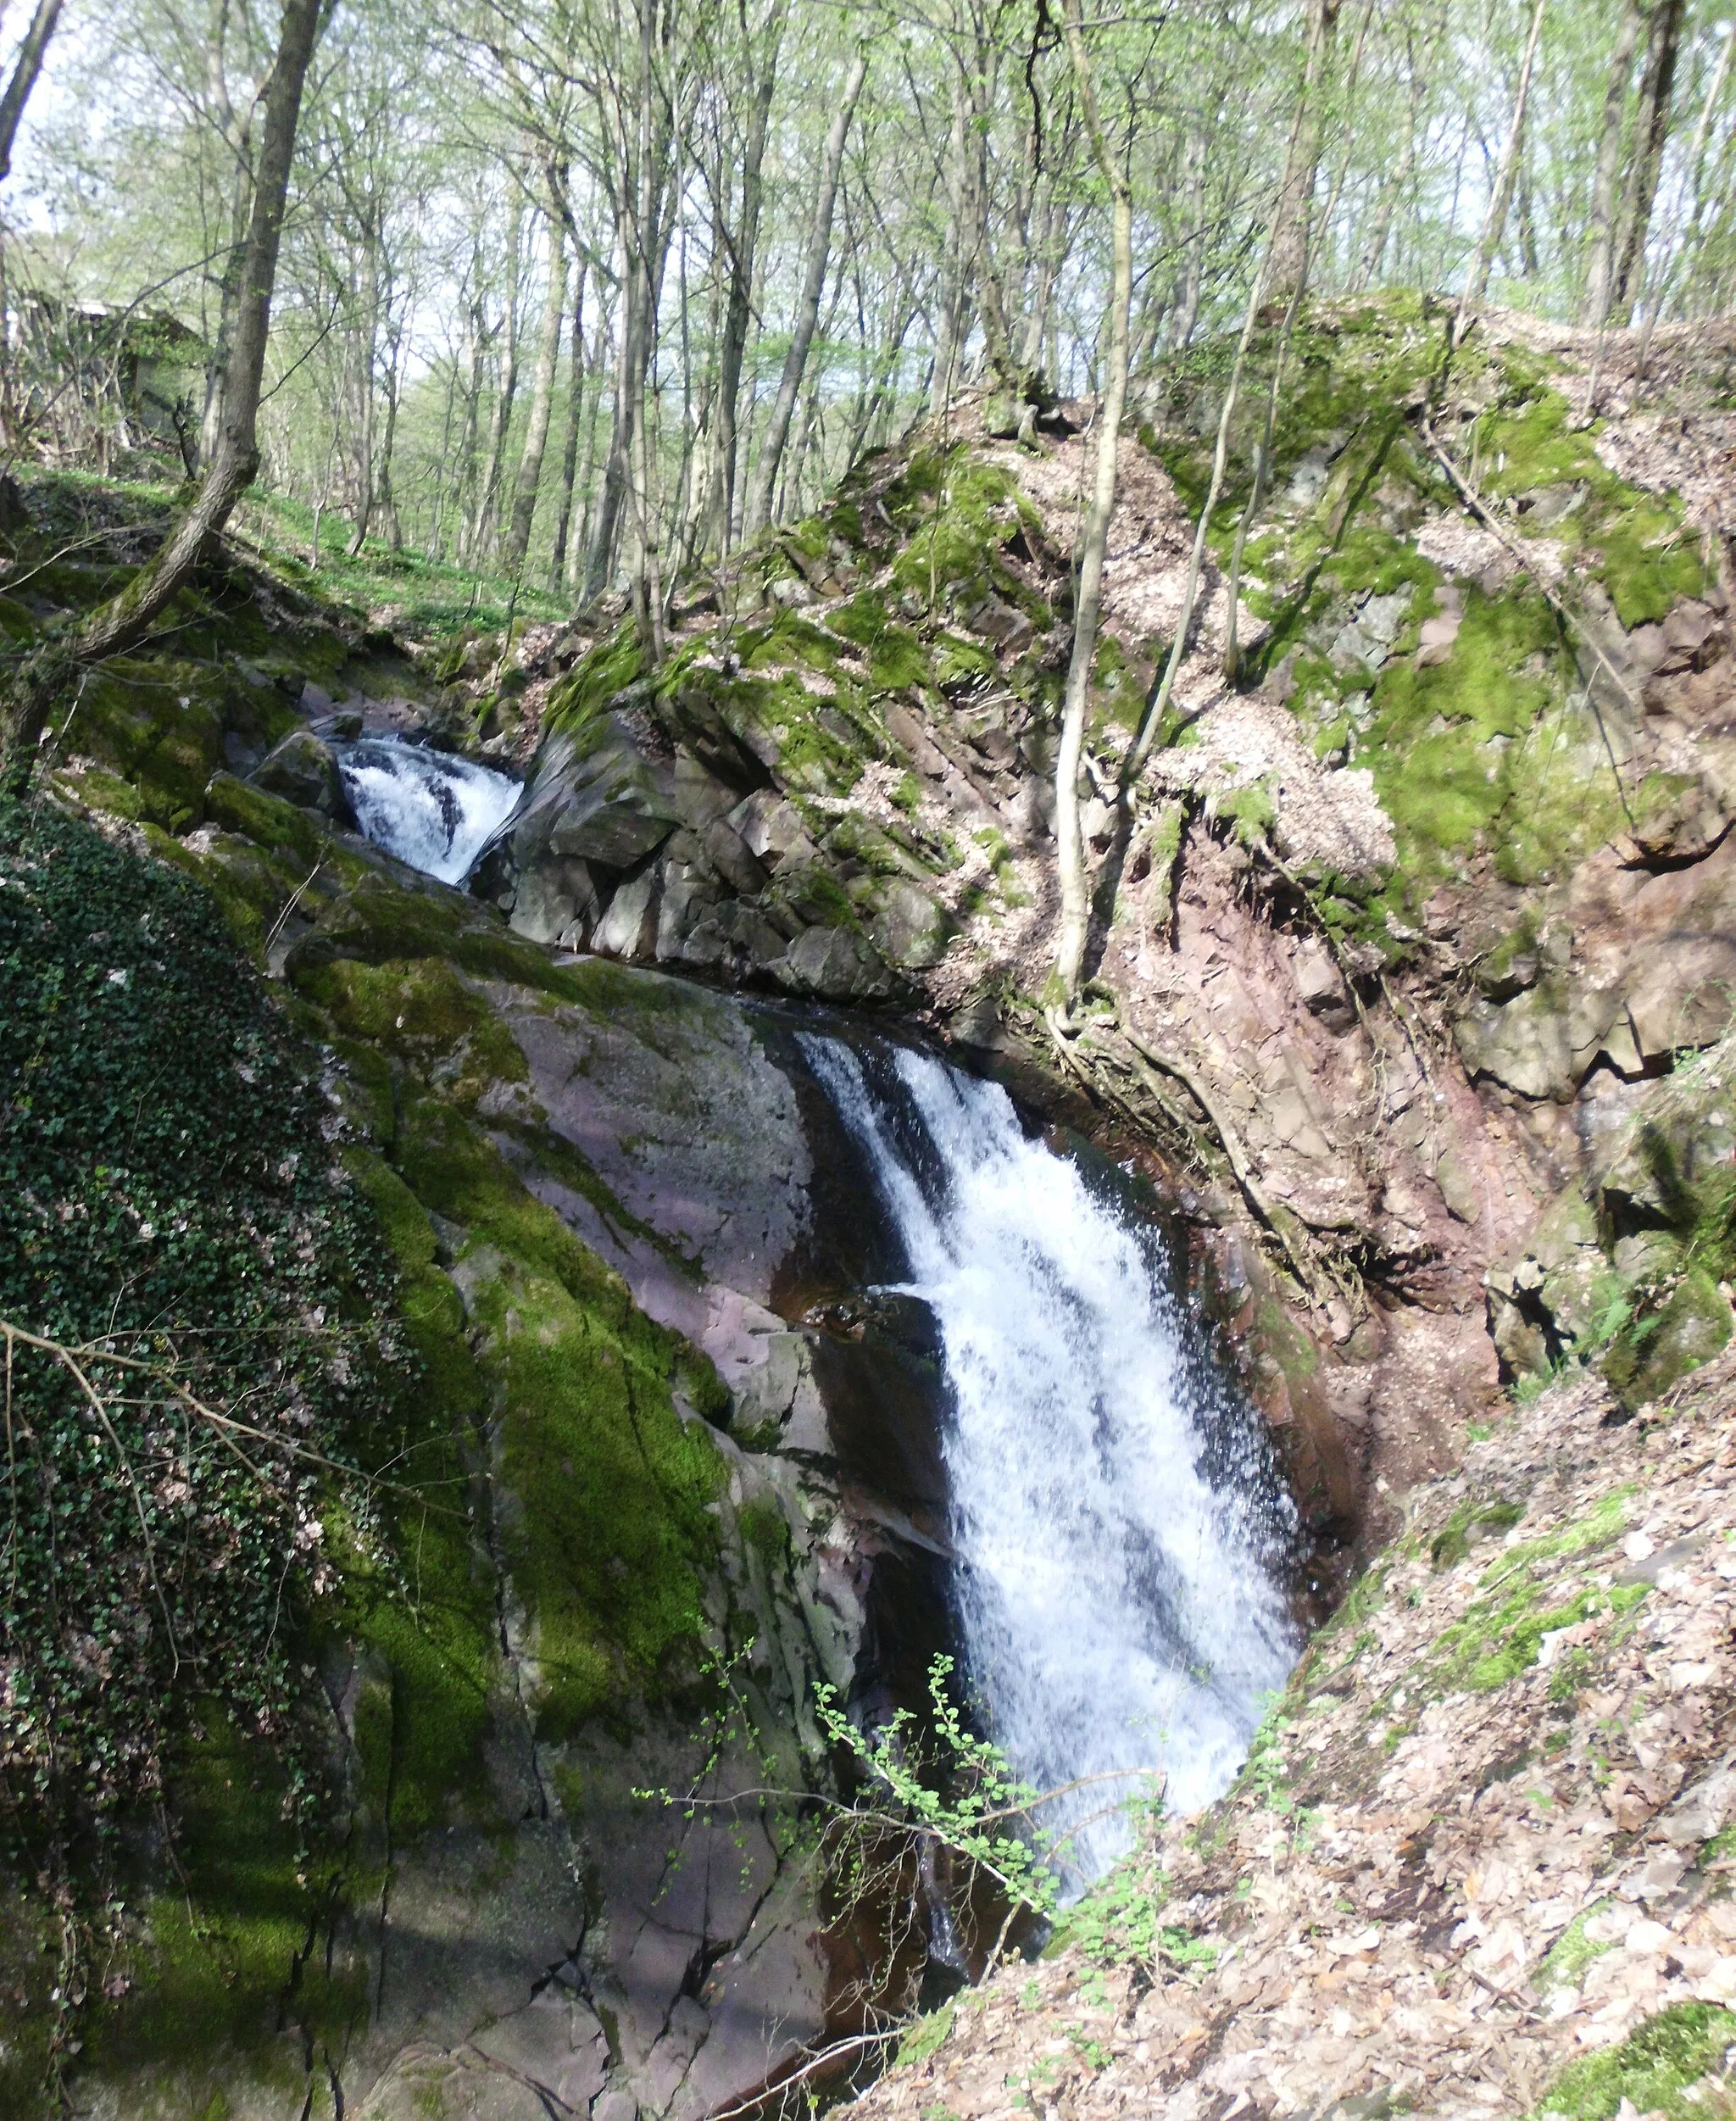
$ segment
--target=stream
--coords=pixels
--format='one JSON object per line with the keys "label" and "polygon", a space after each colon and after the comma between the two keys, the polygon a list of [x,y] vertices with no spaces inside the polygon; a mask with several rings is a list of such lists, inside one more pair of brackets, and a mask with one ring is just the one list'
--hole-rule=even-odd
{"label": "stream", "polygon": [[[1160,1790],[1171,1812],[1193,1812],[1228,1786],[1300,1645],[1286,1594],[1299,1545],[1298,1519],[1255,1409],[1210,1352],[1207,1331],[1182,1295],[1160,1231],[1112,1179],[1029,1133],[1005,1090],[835,1010],[803,1010],[778,1065],[805,1072],[851,1151],[816,1216],[880,1225],[879,1255],[861,1296],[914,1308],[939,1360],[938,1390],[923,1405],[887,1375],[849,1415],[827,1395],[836,1450],[859,1461],[915,1439],[943,1474],[946,1564],[900,1592],[915,1638],[957,1643],[969,1709],[1025,1782],[1054,1795],[1041,1811],[1071,1897],[1103,1873],[1130,1842],[1127,1803]],[[342,746],[339,766],[366,838],[427,875],[459,883],[511,818],[521,784],[459,758],[389,739]]]}
{"label": "stream", "polygon": [[815,1075],[866,1157],[906,1256],[905,1294],[928,1306],[938,1327],[946,1379],[941,1440],[955,1566],[951,1591],[971,1681],[993,1734],[1021,1778],[1043,1792],[1081,1784],[1038,1815],[1064,1841],[1065,1873],[1075,1890],[1102,1873],[1128,1844],[1125,1799],[1146,1794],[1145,1773],[1161,1775],[1169,1808],[1190,1812],[1222,1792],[1241,1763],[1268,1695],[1282,1687],[1298,1647],[1281,1581],[1296,1538],[1295,1511],[1277,1474],[1257,1414],[1213,1366],[1175,1297],[1160,1236],[1089,1184],[1078,1165],[1027,1135],[1007,1093],[921,1051],[876,1041],[860,1052],[833,1038],[808,1033],[799,1040]]}

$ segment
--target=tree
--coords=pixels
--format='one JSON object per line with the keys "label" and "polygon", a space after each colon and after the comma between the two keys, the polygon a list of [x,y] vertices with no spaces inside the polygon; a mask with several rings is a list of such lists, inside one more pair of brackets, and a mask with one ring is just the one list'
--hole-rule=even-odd
{"label": "tree", "polygon": [[0,100],[0,181],[9,176],[14,147],[23,112],[39,75],[45,54],[58,23],[63,0],[39,0],[17,53],[10,79]]}
{"label": "tree", "polygon": [[770,520],[777,475],[817,321],[825,280],[839,177],[849,125],[867,74],[870,54],[865,42],[857,47],[826,141],[808,243],[805,270],[794,326],[760,449],[744,522],[744,534],[750,537]]}
{"label": "tree", "polygon": [[1268,283],[1272,296],[1287,298],[1305,276],[1323,125],[1325,97],[1340,0],[1310,0],[1303,79],[1295,107],[1279,189]]}
{"label": "tree", "polygon": [[1132,196],[1127,177],[1103,125],[1077,0],[1066,0],[1064,30],[1083,118],[1098,167],[1112,199],[1114,278],[1107,323],[1108,374],[1098,417],[1093,482],[1079,546],[1074,626],[1056,767],[1056,816],[1060,907],[1056,974],[1065,1005],[1071,1005],[1079,988],[1088,931],[1088,897],[1078,797],[1083,736],[1091,687],[1108,536],[1115,504],[1120,425],[1127,382],[1132,291]]}
{"label": "tree", "polygon": [[224,381],[222,425],[198,491],[159,549],[116,596],[93,611],[69,644],[52,643],[29,660],[9,688],[4,703],[0,784],[15,794],[27,788],[47,716],[75,671],[126,650],[143,637],[188,581],[205,543],[220,532],[260,466],[257,423],[281,234],[305,79],[321,24],[322,0],[284,0],[277,53],[261,95],[263,125],[232,337]]}

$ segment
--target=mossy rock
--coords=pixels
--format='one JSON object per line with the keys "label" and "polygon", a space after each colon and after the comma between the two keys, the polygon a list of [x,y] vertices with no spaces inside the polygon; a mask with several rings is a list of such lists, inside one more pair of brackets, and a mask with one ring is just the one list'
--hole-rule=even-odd
{"label": "mossy rock", "polygon": [[1732,1328],[1731,1305],[1709,1273],[1696,1266],[1684,1273],[1663,1308],[1636,1322],[1620,1336],[1603,1364],[1604,1374],[1622,1406],[1631,1411],[1661,1396],[1680,1378],[1706,1362],[1728,1343]]}

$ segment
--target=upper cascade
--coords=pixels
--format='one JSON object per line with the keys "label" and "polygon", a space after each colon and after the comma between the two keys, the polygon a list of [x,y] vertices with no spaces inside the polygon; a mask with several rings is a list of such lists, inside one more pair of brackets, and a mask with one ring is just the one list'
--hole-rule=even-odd
{"label": "upper cascade", "polygon": [[522,783],[467,759],[391,738],[365,738],[338,748],[338,770],[363,836],[410,866],[449,885],[461,882],[511,817],[522,795]]}

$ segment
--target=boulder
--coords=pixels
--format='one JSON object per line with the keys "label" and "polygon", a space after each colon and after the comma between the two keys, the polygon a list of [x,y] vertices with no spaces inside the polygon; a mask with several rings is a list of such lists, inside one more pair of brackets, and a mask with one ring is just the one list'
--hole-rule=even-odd
{"label": "boulder", "polygon": [[592,948],[598,954],[648,962],[656,954],[659,927],[659,877],[655,871],[649,869],[620,884],[592,937]]}
{"label": "boulder", "polygon": [[587,864],[575,859],[550,858],[531,869],[520,881],[509,924],[514,932],[537,943],[568,949],[581,948],[598,914],[599,894]]}
{"label": "boulder", "polygon": [[270,752],[250,777],[253,784],[294,804],[340,821],[349,821],[352,816],[332,747],[306,728],[292,731]]}
{"label": "boulder", "polygon": [[1660,1396],[1682,1376],[1702,1365],[1725,1347],[1732,1333],[1731,1303],[1706,1272],[1696,1267],[1685,1273],[1660,1313],[1642,1322],[1649,1332],[1631,1329],[1619,1339],[1604,1364],[1604,1374],[1624,1407],[1632,1411]]}
{"label": "boulder", "polygon": [[891,964],[907,969],[927,967],[938,963],[945,952],[954,929],[949,916],[933,898],[902,877],[889,880],[882,889],[879,907],[870,924],[870,934],[878,952]]}
{"label": "boulder", "polygon": [[809,927],[791,944],[781,964],[774,968],[781,983],[798,994],[839,1002],[878,1000],[888,999],[898,988],[894,977],[867,938],[850,927]]}

